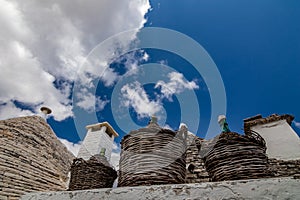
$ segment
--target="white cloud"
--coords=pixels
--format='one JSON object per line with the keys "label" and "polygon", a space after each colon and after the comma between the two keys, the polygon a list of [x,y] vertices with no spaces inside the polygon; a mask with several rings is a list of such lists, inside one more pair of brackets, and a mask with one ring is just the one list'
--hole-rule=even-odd
{"label": "white cloud", "polygon": [[60,138],[58,138],[62,144],[64,144],[71,153],[73,153],[74,156],[77,156],[80,148],[81,146],[81,142],[77,143],[73,143],[68,141],[68,140]]}
{"label": "white cloud", "polygon": [[[129,76],[136,75],[138,74],[139,70],[138,66],[143,62],[148,61],[150,56],[145,51],[141,50],[134,52],[129,53],[124,56],[121,57],[119,61],[118,59],[117,62],[124,63],[124,64],[126,68],[126,72],[125,76]],[[126,60],[125,63],[122,61],[125,60]]]}
{"label": "white cloud", "polygon": [[115,151],[119,151],[120,150],[120,146],[115,142],[113,144],[113,148],[111,148]]}
{"label": "white cloud", "polygon": [[76,94],[79,100],[77,104],[77,106],[89,112],[93,112],[95,109],[95,111],[99,111],[103,110],[105,106],[106,106],[109,101],[107,100],[103,100],[99,97],[97,97],[93,94],[89,93],[88,91],[83,89],[84,90],[82,90]]}
{"label": "white cloud", "polygon": [[122,87],[121,92],[122,98],[122,102],[123,106],[128,107],[132,106],[134,110],[135,110],[139,117],[148,117],[153,115],[159,112],[162,108],[161,103],[157,101],[151,100],[148,97],[145,90],[143,88],[139,82],[135,81],[134,83],[127,84]]}
{"label": "white cloud", "polygon": [[5,119],[9,118],[18,117],[34,115],[35,114],[28,110],[23,110],[19,108],[18,108],[13,104],[15,103],[8,101],[10,102],[5,103],[5,105],[0,105],[0,119]]}
{"label": "white cloud", "polygon": [[300,122],[293,121],[294,125],[298,128],[300,129]]}
{"label": "white cloud", "polygon": [[148,61],[150,57],[149,54],[148,55],[145,51],[142,58],[144,61]]}
{"label": "white cloud", "polygon": [[121,98],[122,106],[128,107],[132,107],[138,115],[138,117],[149,117],[155,114],[159,118],[158,112],[160,114],[163,110],[162,102],[163,98],[167,98],[170,101],[172,101],[172,95],[181,93],[186,90],[191,90],[200,88],[199,87],[194,80],[189,82],[185,80],[183,74],[176,72],[172,72],[168,74],[169,82],[159,81],[155,84],[155,88],[160,88],[161,92],[161,95],[156,94],[156,100],[150,100],[146,92],[140,83],[136,81],[135,82],[124,85],[121,90]]}
{"label": "white cloud", "polygon": [[185,90],[189,90],[198,89],[199,87],[196,83],[195,81],[188,81],[184,80],[184,78],[183,74],[176,72],[172,72],[168,74],[168,79],[169,77],[170,81],[166,83],[163,81],[158,81],[155,86],[155,88],[160,88],[163,95],[163,97],[167,98],[167,99],[171,100],[172,95],[181,93],[182,92]]}
{"label": "white cloud", "polygon": [[114,70],[110,68],[107,68],[101,75],[102,80],[103,80],[106,87],[112,86],[118,78],[118,76]]}
{"label": "white cloud", "polygon": [[120,152],[112,152],[111,157],[111,158],[110,162],[113,167],[117,170],[119,169],[119,164],[120,156]]}
{"label": "white cloud", "polygon": [[[148,53],[143,50],[137,50],[139,51],[135,51],[127,53],[126,54],[121,56],[117,59],[114,60],[114,63],[118,64],[122,64],[125,66],[126,72],[124,75],[125,76],[130,77],[128,76],[137,75],[139,71],[139,70],[138,66],[144,62],[148,61],[150,57]],[[120,76],[116,77],[113,77],[114,81],[118,78],[120,78]]]}
{"label": "white cloud", "polygon": [[168,60],[162,60],[158,61],[159,64],[164,65],[168,65]]}
{"label": "white cloud", "polygon": [[113,144],[113,148],[110,161],[111,165],[114,166],[114,167],[117,171],[119,168],[120,152],[121,150],[119,145],[115,142]]}
{"label": "white cloud", "polygon": [[[96,0],[82,1],[76,0],[72,1],[60,0],[39,1],[29,0],[25,1],[11,0],[0,0],[0,71],[0,101],[4,103],[0,108],[1,118],[2,119],[28,113],[32,114],[30,110],[21,110],[11,102],[16,100],[23,103],[32,105],[32,109],[35,113],[39,112],[39,106],[44,105],[49,106],[53,111],[54,118],[59,121],[64,119],[73,115],[72,111],[71,102],[69,98],[71,89],[70,83],[80,77],[89,84],[90,79],[83,74],[78,74],[79,67],[84,61],[86,55],[98,44],[107,38],[122,31],[135,28],[141,28],[146,21],[144,15],[150,7],[148,0],[126,0],[122,1],[112,0]],[[112,70],[108,69],[101,77],[107,86],[111,85],[118,77]],[[105,69],[112,58],[111,52],[107,52],[108,56],[103,58],[101,68]],[[125,48],[135,36],[130,36],[119,42],[122,48]],[[58,80],[65,80],[64,87],[59,87],[53,83]],[[92,66],[91,69],[86,69],[88,73],[97,71]],[[82,105],[88,101],[84,98]],[[99,109],[104,106],[100,103]]]}
{"label": "white cloud", "polygon": [[166,124],[161,128],[173,130],[170,126],[171,125]]}

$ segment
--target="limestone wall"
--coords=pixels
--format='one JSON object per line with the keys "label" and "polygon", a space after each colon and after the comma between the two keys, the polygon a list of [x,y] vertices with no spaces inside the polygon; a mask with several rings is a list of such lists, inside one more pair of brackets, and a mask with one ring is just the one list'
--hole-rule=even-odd
{"label": "limestone wall", "polygon": [[199,151],[200,151],[203,139],[201,139],[198,137],[192,134],[188,134],[187,140],[186,161],[186,178],[185,183],[194,183],[207,182],[211,180],[210,176],[206,170],[205,165],[203,160],[200,156]]}
{"label": "limestone wall", "polygon": [[57,138],[50,127],[43,118],[36,116],[32,116],[28,117],[24,117],[11,119],[0,121],[0,199],[17,199],[25,193],[33,191],[49,191],[62,190],[66,189],[67,177],[69,168],[74,157]]}
{"label": "limestone wall", "polygon": [[269,169],[273,172],[273,176],[276,177],[288,177],[288,176],[300,178],[300,160],[287,160],[289,161],[283,160],[273,159],[269,159],[268,161],[269,165]]}
{"label": "limestone wall", "polygon": [[235,199],[241,200],[245,199],[249,200],[251,199],[255,200],[266,199],[278,200],[285,199],[299,199],[300,195],[299,187],[300,183],[300,179],[284,178],[271,178],[269,179],[241,180],[237,181],[210,182],[195,184],[164,185],[133,187],[127,187],[111,189],[112,188],[90,190],[86,190],[67,192],[38,193],[34,194],[28,194],[22,197],[22,200],[81,200],[85,199],[128,200],[136,199],[143,200],[159,200],[163,199],[182,200],[194,200],[209,199],[213,200],[218,199]]}
{"label": "limestone wall", "polygon": [[300,139],[299,137],[289,124],[288,124],[286,120],[278,120],[280,121],[276,121],[265,124],[259,124],[250,128],[260,134],[265,140],[266,141],[267,149],[267,153],[269,158],[274,158],[283,160],[287,160],[300,159]]}

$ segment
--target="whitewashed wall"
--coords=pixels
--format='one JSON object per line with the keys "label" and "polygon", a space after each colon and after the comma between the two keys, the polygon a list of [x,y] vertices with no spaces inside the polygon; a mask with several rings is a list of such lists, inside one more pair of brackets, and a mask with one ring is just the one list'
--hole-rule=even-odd
{"label": "whitewashed wall", "polygon": [[108,161],[110,160],[112,149],[113,144],[114,136],[110,137],[109,136],[105,131],[106,127],[102,127],[100,130],[94,131],[90,128],[88,131],[86,136],[80,149],[77,157],[80,158],[87,160],[93,155],[99,154],[101,150],[101,148],[105,148],[106,150],[105,155]]}
{"label": "whitewashed wall", "polygon": [[300,159],[300,139],[299,137],[292,128],[286,121],[287,120],[278,120],[280,121],[271,122],[267,124],[258,125],[251,127],[251,131],[252,130],[257,132],[265,139],[267,147],[267,154],[269,158],[273,158],[285,160],[289,160]]}

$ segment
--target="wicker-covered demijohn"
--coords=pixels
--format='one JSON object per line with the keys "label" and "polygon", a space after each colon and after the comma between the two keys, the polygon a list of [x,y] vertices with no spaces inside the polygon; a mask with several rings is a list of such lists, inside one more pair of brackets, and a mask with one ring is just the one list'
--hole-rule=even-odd
{"label": "wicker-covered demijohn", "polygon": [[105,157],[100,155],[97,155],[93,156],[88,160],[87,161],[81,158],[77,158],[73,160],[73,163],[71,167],[71,177],[69,185],[69,190],[73,191],[74,190],[96,189],[97,188],[111,188],[113,185],[114,181],[117,177],[117,173],[109,164]]}
{"label": "wicker-covered demijohn", "polygon": [[266,153],[266,148],[264,139],[259,135],[253,132],[253,133],[246,135],[242,135],[232,132],[227,133],[223,133],[221,134],[212,148],[206,155],[204,158],[206,168],[211,177],[213,181],[233,180],[246,179],[253,179],[258,178],[267,177],[271,176],[271,172],[268,169],[268,159]]}
{"label": "wicker-covered demijohn", "polygon": [[171,184],[185,183],[186,162],[185,164],[186,134],[180,131],[176,132],[168,129],[161,129],[156,122],[153,120],[147,127],[138,130],[132,131],[121,140],[121,151],[118,186],[135,186],[148,185]]}

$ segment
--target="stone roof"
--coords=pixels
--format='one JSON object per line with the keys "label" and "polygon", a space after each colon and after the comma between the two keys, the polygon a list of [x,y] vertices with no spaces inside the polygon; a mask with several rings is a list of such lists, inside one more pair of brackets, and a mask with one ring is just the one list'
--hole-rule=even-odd
{"label": "stone roof", "polygon": [[213,181],[235,180],[240,179],[250,179],[266,177],[270,177],[272,173],[268,170],[267,161],[268,159],[266,154],[266,150],[265,143],[261,137],[259,138],[253,137],[246,135],[241,135],[237,133],[233,132],[229,132],[220,134],[212,150],[208,152],[204,159],[205,166],[207,171],[211,177]]}
{"label": "stone roof", "polygon": [[119,173],[118,186],[124,187],[125,186],[137,186],[146,185],[184,183],[186,170],[185,153],[186,140],[185,135],[180,132],[173,131],[169,129],[162,129],[155,121],[151,121],[147,127],[132,131],[128,134],[124,136],[121,142],[121,153],[119,169]]}
{"label": "stone roof", "polygon": [[87,161],[81,158],[77,158],[73,160],[73,163],[71,167],[71,177],[69,185],[69,190],[82,190],[86,189],[107,188],[111,188],[113,185],[114,180],[117,178],[117,171],[114,170],[109,164],[105,156],[98,155],[94,155],[96,156],[93,156],[88,160]]}
{"label": "stone roof", "polygon": [[71,166],[74,155],[60,142],[51,128],[44,119],[38,116],[29,116],[27,117],[22,117],[9,119],[0,121],[0,194],[0,199],[17,199],[24,193],[36,191],[52,191],[65,190],[67,185],[69,167]]}

